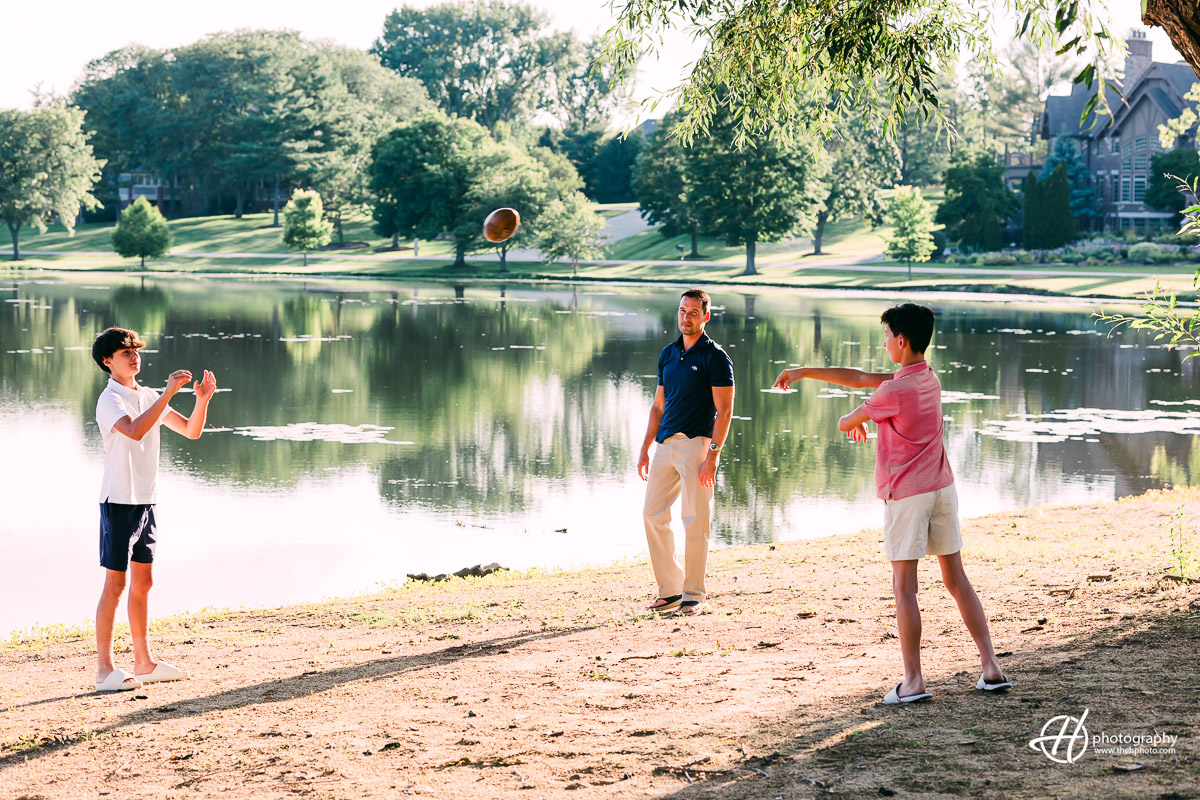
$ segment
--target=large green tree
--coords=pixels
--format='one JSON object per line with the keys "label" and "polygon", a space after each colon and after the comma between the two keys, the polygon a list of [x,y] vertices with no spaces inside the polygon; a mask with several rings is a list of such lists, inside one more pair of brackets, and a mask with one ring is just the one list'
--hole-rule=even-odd
{"label": "large green tree", "polygon": [[752,140],[747,147],[739,149],[736,144],[739,134],[738,121],[733,114],[721,112],[714,117],[708,136],[695,139],[685,153],[686,169],[695,185],[695,212],[705,230],[724,237],[729,246],[745,245],[746,254],[745,275],[757,275],[755,260],[758,242],[780,241],[801,230],[811,230],[828,191],[829,157],[816,142],[787,144],[766,139]]}
{"label": "large green tree", "polygon": [[969,249],[982,248],[985,242],[984,231],[993,225],[992,218],[997,222],[1013,217],[1019,207],[1016,195],[1005,186],[1003,179],[1004,168],[990,153],[978,148],[962,148],[956,151],[944,174],[945,196],[936,213],[935,221],[946,226],[950,235],[957,234],[963,246]]}
{"label": "large green tree", "polygon": [[691,240],[690,258],[699,258],[698,242],[702,224],[697,209],[697,191],[694,180],[688,170],[688,162],[685,156],[686,149],[671,133],[671,127],[678,119],[678,114],[668,113],[649,139],[638,158],[633,172],[632,187],[643,217],[651,224],[657,226],[661,235],[670,238],[681,235],[689,235]]}
{"label": "large green tree", "polygon": [[419,79],[434,102],[446,113],[472,119],[493,130],[498,122],[525,122],[538,110],[548,106],[559,70],[572,71],[564,62],[570,55],[574,36],[550,33],[548,15],[532,6],[495,0],[470,0],[422,7],[404,6],[387,15],[382,34],[371,49],[386,67],[402,76]]}
{"label": "large green tree", "polygon": [[1190,185],[1196,178],[1200,177],[1200,153],[1190,148],[1180,148],[1152,156],[1150,163],[1150,176],[1145,195],[1145,202],[1152,207],[1161,210],[1170,210],[1179,214],[1190,202],[1190,198],[1182,192],[1179,185],[1181,180]]}
{"label": "large green tree", "polygon": [[464,266],[466,254],[476,242],[482,219],[475,219],[479,208],[468,196],[480,165],[485,162],[497,146],[482,126],[468,119],[427,111],[413,121],[395,128],[375,145],[370,165],[371,189],[377,198],[373,210],[376,232],[385,236],[406,238],[433,238],[442,233],[452,233],[455,240],[455,266]]}
{"label": "large green tree", "polygon": [[[607,35],[606,60],[621,68],[638,58],[658,54],[665,45],[664,28],[691,29],[704,48],[681,85],[666,92],[684,110],[681,133],[685,138],[709,126],[723,106],[735,118],[738,146],[749,136],[771,134],[784,139],[801,131],[831,139],[857,114],[868,113],[890,131],[903,124],[910,111],[920,118],[945,119],[939,77],[962,60],[989,68],[997,63],[997,46],[991,37],[995,18],[993,7],[970,0],[879,0],[867,3],[838,0],[626,0],[617,9],[617,21]],[[1104,103],[1104,79],[1113,75],[1106,58],[1116,39],[1104,23],[1109,17],[1100,0],[1006,0],[1004,5],[1017,30],[1004,31],[1032,40],[1044,49],[1080,54],[1092,62],[1077,76],[1098,90],[1097,103]],[[829,102],[812,103],[797,95],[799,90]],[[1182,0],[1147,0],[1150,4],[1178,2]]]}
{"label": "large green tree", "polygon": [[813,235],[813,254],[821,254],[824,231],[827,222],[860,217],[873,226],[882,223],[886,207],[880,191],[895,184],[900,178],[900,152],[895,140],[884,136],[863,121],[842,137],[826,143],[826,149],[831,152],[833,159],[822,208],[817,211]]}
{"label": "large green tree", "polygon": [[1068,187],[1069,213],[1075,220],[1073,227],[1090,230],[1100,218],[1099,200],[1097,191],[1092,179],[1092,174],[1076,145],[1068,137],[1057,137],[1044,163],[1040,177],[1045,182],[1061,163],[1065,171]]}
{"label": "large green tree", "polygon": [[84,130],[85,114],[81,109],[58,105],[28,111],[0,109],[0,217],[5,221],[11,236],[14,261],[20,259],[19,234],[23,227],[31,226],[43,233],[56,218],[73,235],[76,217],[82,208],[94,208],[99,204],[91,192],[100,178],[103,162],[95,157]]}
{"label": "large green tree", "polygon": [[289,31],[243,30],[211,35],[193,43],[164,51],[132,46],[113,52],[89,64],[71,96],[89,115],[89,125],[95,126],[97,152],[112,162],[104,181],[115,195],[118,176],[137,168],[155,172],[219,212],[230,199],[235,215],[245,211],[249,197],[265,195],[278,213],[278,196],[291,185],[310,185],[322,191],[337,224],[343,209],[362,205],[365,186],[363,170],[373,139],[430,102],[417,81],[400,78],[366,54],[324,42],[310,42]]}
{"label": "large green tree", "polygon": [[432,108],[432,104],[422,87],[414,80],[400,78],[380,65],[376,56],[348,48],[329,46],[320,51],[319,62],[330,71],[327,90],[319,98],[324,104],[319,115],[320,127],[315,143],[300,162],[297,172],[300,181],[321,194],[326,217],[332,223],[338,243],[344,243],[344,224],[348,214],[367,213],[371,201],[368,168],[372,146],[387,132],[402,122]]}
{"label": "large green tree", "polygon": [[159,210],[143,197],[139,197],[125,212],[114,230],[111,239],[115,251],[124,258],[140,257],[140,267],[145,267],[146,257],[156,258],[167,254],[172,243],[172,237],[167,222]]}
{"label": "large green tree", "polygon": [[[564,196],[574,196],[578,182],[561,183],[555,180],[547,166],[511,141],[489,149],[474,166],[472,179],[466,194],[464,212],[460,218],[461,230],[456,230],[456,242],[459,236],[468,240],[468,248],[473,250],[482,247],[495,248],[500,257],[501,271],[507,271],[507,254],[512,247],[529,238],[529,233],[539,230],[543,213],[550,204]],[[492,210],[504,207],[515,208],[521,216],[521,225],[513,236],[500,244],[488,242],[482,237],[482,222]]]}

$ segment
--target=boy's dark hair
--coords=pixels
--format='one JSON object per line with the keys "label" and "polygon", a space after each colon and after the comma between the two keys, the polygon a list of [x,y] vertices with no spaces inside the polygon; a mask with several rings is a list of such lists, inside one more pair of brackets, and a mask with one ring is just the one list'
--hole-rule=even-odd
{"label": "boy's dark hair", "polygon": [[98,335],[94,341],[92,348],[92,357],[104,372],[111,374],[110,369],[103,363],[105,359],[111,358],[118,351],[124,349],[140,349],[146,346],[146,342],[142,341],[136,331],[115,327],[110,327]]}
{"label": "boy's dark hair", "polygon": [[935,318],[933,310],[927,306],[911,303],[903,303],[887,309],[881,316],[881,322],[887,325],[894,336],[904,336],[914,353],[922,354],[926,351],[934,331]]}
{"label": "boy's dark hair", "polygon": [[703,312],[707,314],[710,308],[710,297],[705,291],[698,289],[690,289],[683,292],[680,297],[680,301],[685,297],[701,301]]}

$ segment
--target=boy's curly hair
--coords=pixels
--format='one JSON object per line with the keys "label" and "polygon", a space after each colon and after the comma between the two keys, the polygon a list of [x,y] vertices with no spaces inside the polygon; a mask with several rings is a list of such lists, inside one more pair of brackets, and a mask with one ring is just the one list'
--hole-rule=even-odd
{"label": "boy's curly hair", "polygon": [[146,347],[146,342],[141,339],[136,331],[115,327],[110,327],[98,335],[94,341],[92,348],[92,357],[104,372],[111,374],[110,369],[104,364],[104,360],[110,358],[118,351],[124,349],[140,349]]}

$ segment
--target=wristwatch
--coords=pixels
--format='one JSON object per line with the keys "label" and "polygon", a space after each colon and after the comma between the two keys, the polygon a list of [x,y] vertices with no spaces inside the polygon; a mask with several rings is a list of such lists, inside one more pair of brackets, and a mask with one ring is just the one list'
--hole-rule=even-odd
{"label": "wristwatch", "polygon": [[715,452],[721,450],[721,445],[719,445],[714,442],[710,442],[708,450]]}

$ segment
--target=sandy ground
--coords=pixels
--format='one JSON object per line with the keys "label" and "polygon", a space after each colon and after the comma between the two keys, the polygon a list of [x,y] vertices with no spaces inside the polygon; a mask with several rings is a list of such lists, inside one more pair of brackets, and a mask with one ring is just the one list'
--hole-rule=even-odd
{"label": "sandy ground", "polygon": [[[1169,517],[1183,504],[1191,525],[1200,528],[1200,491],[1179,490],[1111,503],[992,515],[966,522],[964,560],[989,614],[1013,691],[995,696],[975,692],[978,661],[931,558],[922,563],[925,670],[933,701],[896,709],[877,702],[901,677],[888,570],[880,555],[878,529],[843,539],[823,539],[716,552],[710,561],[711,616],[651,619],[638,611],[652,593],[648,565],[633,564],[581,572],[507,574],[435,584],[409,584],[378,595],[268,611],[216,613],[156,623],[159,656],[195,670],[194,679],[116,695],[94,695],[91,641],[79,636],[10,643],[0,649],[0,798],[550,797],[811,798],[839,797],[1200,798],[1197,728],[1200,719],[1200,586],[1167,580]],[[1057,764],[1028,746],[1049,719],[1085,711],[1090,735],[1178,735],[1173,754],[1108,755],[1089,750],[1073,764]]]}

